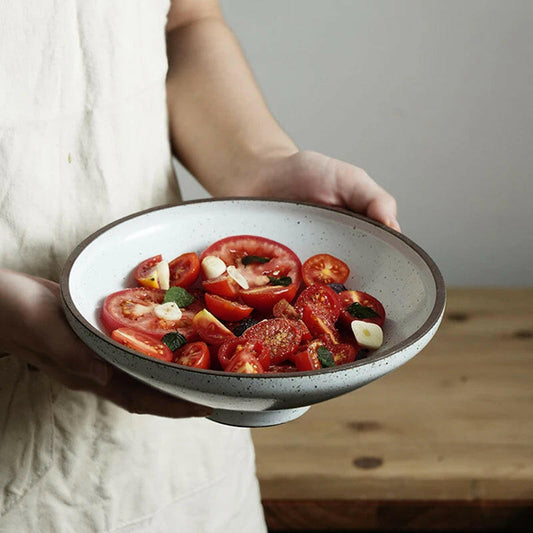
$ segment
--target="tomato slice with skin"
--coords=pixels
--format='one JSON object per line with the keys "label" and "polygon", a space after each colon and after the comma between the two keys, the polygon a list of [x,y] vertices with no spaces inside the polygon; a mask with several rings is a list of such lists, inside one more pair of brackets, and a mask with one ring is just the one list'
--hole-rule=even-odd
{"label": "tomato slice with skin", "polygon": [[305,322],[301,319],[300,315],[292,305],[286,300],[282,299],[273,306],[272,313],[274,317],[282,318],[286,318],[293,321],[293,324],[297,326],[301,331],[302,335],[302,341],[312,340],[312,336]]}
{"label": "tomato slice with skin", "polygon": [[321,284],[338,283],[342,284],[349,278],[350,270],[347,264],[335,256],[325,253],[320,253],[309,258],[302,264],[302,276],[305,284],[308,286],[323,283]]}
{"label": "tomato slice with skin", "polygon": [[205,298],[206,307],[213,315],[222,320],[232,322],[240,321],[250,315],[253,310],[252,307],[214,295],[206,293]]}
{"label": "tomato slice with skin", "polygon": [[198,255],[192,251],[181,255],[172,260],[169,264],[170,278],[170,286],[177,286],[185,288],[189,287],[194,284],[198,277],[200,272],[200,263]]}
{"label": "tomato slice with skin", "polygon": [[247,350],[253,354],[259,361],[263,368],[269,368],[271,359],[270,351],[265,348],[264,344],[258,341],[246,341],[239,337],[231,339],[229,339],[219,346],[217,355],[221,366],[224,370],[228,366],[234,357],[243,350]]}
{"label": "tomato slice with skin", "polygon": [[264,373],[264,369],[258,359],[249,351],[244,349],[234,356],[225,370],[226,372],[235,373],[257,374]]}
{"label": "tomato slice with skin", "polygon": [[192,321],[193,328],[203,341],[209,344],[216,345],[220,345],[226,340],[236,336],[230,330],[211,313],[207,309],[203,309],[195,315]]}
{"label": "tomato slice with skin", "polygon": [[142,286],[149,288],[153,288],[158,289],[159,285],[157,277],[155,274],[155,270],[158,263],[162,261],[162,254],[157,255],[152,257],[144,260],[135,268],[134,273],[134,277],[138,283]]}
{"label": "tomato slice with skin", "polygon": [[328,316],[332,322],[336,321],[340,314],[342,309],[339,297],[335,291],[326,285],[320,284],[315,284],[308,287],[301,292],[297,299],[294,307],[303,318],[303,308],[307,305],[311,305],[319,310],[323,316]]}
{"label": "tomato slice with skin", "polygon": [[321,369],[322,366],[318,357],[318,348],[326,345],[322,340],[314,339],[302,350],[297,351],[295,354],[291,355],[290,359],[296,366],[299,371],[309,371]]}
{"label": "tomato slice with skin", "polygon": [[321,309],[307,303],[303,308],[303,321],[308,328],[310,333],[315,337],[322,338],[327,342],[334,344],[338,343],[340,339],[339,333],[336,328],[333,319],[332,321],[329,314],[322,313]]}
{"label": "tomato slice with skin", "polygon": [[[201,254],[200,261],[209,254],[221,258],[227,266],[234,266],[248,283],[249,289],[240,289],[239,292],[245,304],[265,312],[270,311],[275,303],[282,298],[291,301],[295,297],[301,282],[301,262],[295,253],[288,247],[276,241],[262,237],[250,235],[237,235],[224,238],[212,244]],[[289,286],[272,285],[268,277],[280,278],[289,277],[291,281]],[[259,262],[245,257],[254,258],[261,258],[267,262]]]}
{"label": "tomato slice with skin", "polygon": [[180,348],[174,353],[173,362],[178,364],[195,368],[210,369],[211,358],[209,349],[206,343],[202,341],[195,341],[197,342],[188,343]]}
{"label": "tomato slice with skin", "polygon": [[192,320],[195,314],[204,306],[197,300],[187,307],[182,309],[182,317],[176,321],[163,320],[155,315],[154,308],[163,302],[165,291],[163,290],[140,287],[122,290],[113,293],[106,298],[102,308],[101,317],[104,327],[109,331],[124,327],[129,327],[133,329],[152,336],[160,340],[167,333],[177,331],[183,334],[190,341],[194,335],[192,324]]}
{"label": "tomato slice with skin", "polygon": [[374,323],[382,327],[385,321],[386,315],[384,307],[379,300],[365,292],[352,290],[340,292],[338,295],[342,310],[340,317],[341,323],[346,326],[349,327],[352,321],[356,319],[347,309],[352,303],[356,302],[365,307],[369,307],[380,316],[367,318],[356,318],[359,320]]}
{"label": "tomato slice with skin", "polygon": [[328,345],[328,349],[329,349],[335,362],[335,365],[339,366],[353,362],[356,359],[358,350],[352,345],[347,343],[337,343],[333,345]]}
{"label": "tomato slice with skin", "polygon": [[286,360],[298,347],[301,341],[302,334],[300,329],[293,325],[291,320],[283,318],[272,318],[263,320],[257,324],[248,328],[240,337],[250,341],[262,342],[270,353],[272,364],[278,364]]}
{"label": "tomato slice with skin", "polygon": [[227,274],[223,274],[220,276],[207,280],[202,280],[202,285],[205,292],[231,300],[237,299],[239,295],[239,285]]}
{"label": "tomato slice with skin", "polygon": [[127,347],[132,349],[145,355],[169,362],[173,360],[174,355],[170,349],[162,342],[149,335],[143,333],[128,327],[125,327],[116,329],[111,332],[112,339]]}

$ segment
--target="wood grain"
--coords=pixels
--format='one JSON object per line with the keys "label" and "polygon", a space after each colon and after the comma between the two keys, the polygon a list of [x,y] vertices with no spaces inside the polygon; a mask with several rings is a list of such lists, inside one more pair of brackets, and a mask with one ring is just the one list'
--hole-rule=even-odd
{"label": "wood grain", "polygon": [[[259,478],[269,525],[279,528],[288,526],[272,523],[280,508],[298,510],[301,516],[292,518],[291,523],[302,523],[302,530],[316,530],[317,518],[310,510],[314,506],[322,512],[334,503],[339,508],[357,510],[357,523],[376,529],[389,527],[373,518],[370,525],[359,517],[360,511],[366,509],[391,509],[395,502],[405,502],[397,508],[413,511],[413,505],[426,503],[436,512],[438,502],[445,506],[452,502],[464,502],[463,515],[489,516],[491,505],[510,521],[533,508],[533,289],[456,289],[449,290],[446,316],[438,333],[421,354],[399,369],[375,382],[344,396],[312,407],[302,418],[282,426],[253,430]],[[338,509],[332,515],[337,522],[342,518]],[[327,519],[320,528],[329,528]],[[421,515],[428,516],[427,507]]]}

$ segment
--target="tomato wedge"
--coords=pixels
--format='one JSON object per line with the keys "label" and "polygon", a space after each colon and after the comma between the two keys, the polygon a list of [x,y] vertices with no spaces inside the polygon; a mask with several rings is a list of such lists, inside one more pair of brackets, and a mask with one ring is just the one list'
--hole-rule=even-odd
{"label": "tomato wedge", "polygon": [[[341,321],[345,326],[349,326],[352,321],[357,318],[366,322],[372,322],[382,327],[385,321],[386,315],[384,307],[376,298],[365,292],[352,290],[340,292],[338,295],[342,310],[340,317]],[[371,316],[366,318],[355,316],[348,311],[348,307],[353,303],[357,303],[364,308],[368,308],[376,314],[376,316]],[[360,312],[366,312],[363,308]]]}
{"label": "tomato wedge", "polygon": [[239,295],[239,286],[227,273],[212,279],[202,281],[203,289],[208,293],[222,297],[231,300],[235,300]]}
{"label": "tomato wedge", "polygon": [[162,261],[162,256],[160,254],[144,260],[135,268],[134,273],[134,277],[139,284],[145,287],[158,289],[159,285],[157,275],[155,274],[155,270],[158,263]]}
{"label": "tomato wedge", "polygon": [[318,309],[323,316],[329,317],[332,322],[336,321],[341,311],[341,304],[338,296],[333,289],[325,285],[319,284],[315,284],[304,289],[298,297],[294,307],[302,317],[305,305],[310,305]]}
{"label": "tomato wedge", "polygon": [[334,322],[327,313],[323,313],[320,308],[318,308],[310,304],[306,304],[303,308],[303,321],[307,327],[312,336],[323,339],[328,343],[334,344],[338,343],[340,338]]}
{"label": "tomato wedge", "polygon": [[[224,238],[212,244],[201,254],[200,261],[206,256],[211,255],[218,257],[228,266],[234,266],[247,282],[250,288],[239,290],[244,302],[250,306],[265,311],[271,310],[274,304],[282,298],[290,301],[294,298],[301,283],[301,262],[295,253],[286,246],[276,241],[262,237],[250,235],[238,235]],[[281,282],[288,285],[276,285]]]}
{"label": "tomato wedge", "polygon": [[241,337],[249,341],[258,342],[262,342],[270,353],[272,364],[278,364],[286,360],[298,347],[301,341],[302,334],[300,329],[292,324],[292,321],[284,318],[273,318],[263,320],[245,331]]}
{"label": "tomato wedge", "polygon": [[194,316],[192,323],[194,329],[201,338],[203,340],[209,344],[216,345],[220,345],[226,340],[235,336],[230,330],[211,313],[207,309],[203,309]]}
{"label": "tomato wedge", "polygon": [[169,264],[170,276],[170,286],[178,286],[186,288],[192,285],[198,278],[200,271],[200,263],[198,255],[193,252],[185,253],[172,260]]}
{"label": "tomato wedge", "polygon": [[343,284],[348,279],[350,272],[348,265],[336,257],[326,253],[323,253],[312,256],[305,261],[302,266],[302,275],[304,282],[307,286],[322,283],[322,284],[337,283]]}
{"label": "tomato wedge", "polygon": [[209,369],[211,360],[209,349],[206,343],[202,341],[195,341],[197,342],[188,343],[177,350],[174,355],[173,362],[186,366],[196,368]]}
{"label": "tomato wedge", "polygon": [[205,302],[208,310],[219,319],[232,322],[240,321],[250,315],[253,310],[253,308],[243,304],[223,298],[219,296],[206,293],[205,296]]}
{"label": "tomato wedge", "polygon": [[194,335],[192,324],[192,320],[197,311],[202,308],[202,304],[197,300],[186,308],[182,309],[182,317],[178,320],[165,320],[158,317],[154,311],[155,307],[163,302],[165,291],[140,287],[114,292],[105,299],[102,310],[101,317],[104,326],[109,332],[125,326],[152,336],[160,340],[166,334],[173,331],[181,332],[189,341]]}
{"label": "tomato wedge", "polygon": [[286,318],[292,320],[294,325],[301,329],[302,336],[302,341],[312,340],[312,336],[307,326],[301,318],[300,315],[292,305],[284,299],[282,299],[273,306],[272,312],[273,316],[279,318]]}
{"label": "tomato wedge", "polygon": [[307,346],[303,349],[290,356],[290,360],[295,364],[298,371],[308,371],[321,369],[322,366],[318,357],[318,349],[326,344],[320,340],[316,339],[307,344]]}
{"label": "tomato wedge", "polygon": [[146,334],[140,332],[128,327],[123,327],[112,331],[111,336],[114,340],[125,346],[141,353],[145,355],[166,361],[172,361],[174,356],[171,350],[162,342]]}

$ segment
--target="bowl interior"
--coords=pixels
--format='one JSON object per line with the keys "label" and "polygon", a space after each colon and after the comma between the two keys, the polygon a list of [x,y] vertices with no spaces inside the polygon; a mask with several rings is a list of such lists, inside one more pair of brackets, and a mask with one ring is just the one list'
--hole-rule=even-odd
{"label": "bowl interior", "polygon": [[427,255],[408,239],[374,222],[353,214],[334,209],[287,202],[249,199],[229,199],[191,202],[175,206],[155,209],[129,217],[107,227],[88,239],[74,251],[68,279],[68,291],[77,311],[95,331],[104,332],[99,319],[102,301],[110,293],[132,285],[132,271],[139,262],[146,258],[161,253],[167,261],[185,252],[195,251],[199,253],[214,241],[227,236],[239,234],[258,235],[276,240],[290,247],[302,261],[315,254],[325,252],[341,258],[350,266],[351,274],[346,284],[348,288],[365,291],[379,299],[386,309],[387,317],[384,329],[384,344],[372,357],[392,350],[420,329],[434,310],[438,289],[435,279],[441,276]]}

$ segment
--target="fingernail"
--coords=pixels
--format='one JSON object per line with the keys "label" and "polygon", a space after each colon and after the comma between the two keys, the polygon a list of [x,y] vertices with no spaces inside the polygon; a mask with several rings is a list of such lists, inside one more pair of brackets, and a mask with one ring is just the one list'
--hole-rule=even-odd
{"label": "fingernail", "polygon": [[393,218],[394,219],[389,219],[386,225],[391,228],[399,232],[401,232],[401,229],[399,224],[397,220]]}
{"label": "fingernail", "polygon": [[91,371],[93,376],[98,383],[102,385],[106,385],[109,381],[112,374],[112,369],[109,364],[101,360],[97,359],[93,359]]}

